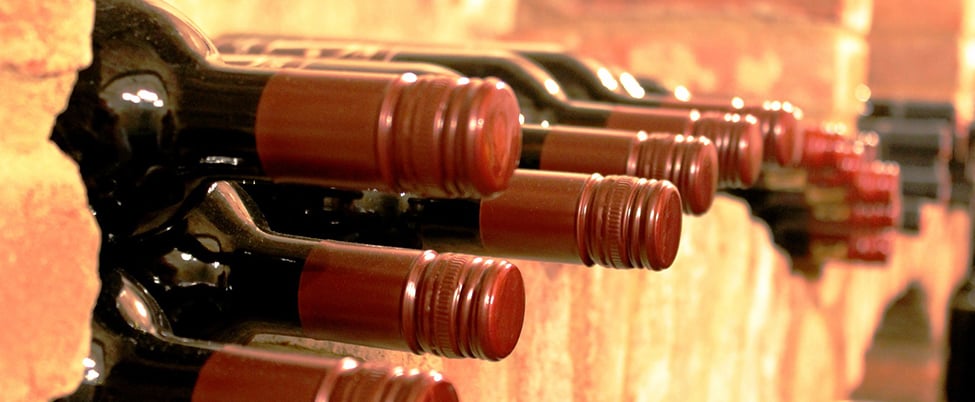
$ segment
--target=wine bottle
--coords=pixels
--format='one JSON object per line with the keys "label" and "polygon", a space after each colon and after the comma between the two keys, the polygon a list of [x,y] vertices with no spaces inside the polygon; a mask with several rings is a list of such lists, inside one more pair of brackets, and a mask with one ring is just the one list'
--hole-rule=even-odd
{"label": "wine bottle", "polygon": [[670,182],[621,176],[528,170],[518,169],[508,189],[492,199],[470,200],[425,198],[372,191],[353,192],[323,189],[316,190],[301,186],[268,186],[262,183],[253,183],[243,186],[263,211],[272,230],[312,237],[336,239],[386,245],[464,252],[617,268],[640,268],[661,269],[669,267],[677,256],[682,220],[680,194]]}
{"label": "wine bottle", "polygon": [[975,399],[975,385],[971,380],[975,374],[975,319],[975,278],[970,271],[969,276],[957,290],[951,299],[948,328],[948,348],[946,360],[944,391],[944,397],[947,402],[956,402],[969,401]]}
{"label": "wine bottle", "polygon": [[[640,132],[635,135],[633,131],[558,125],[543,126],[523,123],[520,168],[587,173],[616,174],[668,180],[675,184],[681,192],[686,212],[698,215],[708,211],[717,187],[748,187],[758,178],[760,156],[739,159],[734,152],[720,160],[738,165],[719,167],[719,159],[714,145],[706,136],[702,137]],[[231,62],[259,68],[337,69],[342,70],[384,72],[444,73],[445,68],[425,63],[358,61],[258,55],[231,55]],[[739,123],[733,127],[745,128],[735,132],[736,138],[758,133]],[[715,126],[704,120],[699,126],[706,134],[713,134]]]}
{"label": "wine bottle", "polygon": [[900,168],[898,164],[892,162],[878,161],[871,161],[849,171],[836,174],[824,174],[810,173],[810,184],[804,189],[809,201],[814,203],[825,202],[859,202],[893,204],[897,203],[901,197],[900,184]]}
{"label": "wine bottle", "polygon": [[89,199],[108,238],[145,232],[169,218],[189,192],[204,179],[263,177],[278,181],[355,188],[376,188],[458,198],[490,196],[504,189],[516,165],[521,144],[516,100],[510,88],[495,78],[459,80],[451,76],[253,69],[222,64],[211,42],[188,21],[160,2],[135,0],[98,0],[92,37],[94,62],[80,73],[65,112],[58,117],[52,138],[77,161],[88,188]]}
{"label": "wine bottle", "polygon": [[768,222],[774,241],[785,249],[793,259],[793,265],[797,270],[818,273],[819,269],[825,261],[835,259],[882,263],[888,259],[891,253],[890,227],[868,211],[853,207],[849,207],[853,212],[844,219],[822,218],[816,215],[801,193],[772,192],[763,202],[756,205],[755,214]]}
{"label": "wine bottle", "polygon": [[519,270],[506,260],[478,256],[383,247],[289,236],[268,232],[259,212],[233,182],[218,182],[206,188],[201,202],[187,212],[184,218],[170,225],[170,231],[129,243],[125,251],[113,255],[116,265],[127,267],[147,286],[167,313],[177,336],[233,341],[247,340],[259,333],[281,333],[454,358],[502,359],[513,350],[519,337],[524,317],[525,289]]}
{"label": "wine bottle", "polygon": [[911,164],[927,164],[935,160],[947,162],[952,156],[955,127],[950,123],[946,121],[935,119],[877,118],[868,121],[861,120],[860,126],[861,130],[876,132],[881,139],[882,143],[880,155],[881,158],[896,160]]}
{"label": "wine bottle", "polygon": [[359,362],[350,358],[331,358],[181,338],[171,335],[163,313],[141,285],[122,271],[106,269],[102,279],[102,291],[95,309],[92,326],[92,341],[89,357],[83,361],[84,379],[74,394],[58,400],[62,402],[100,401],[316,401],[457,401],[457,396],[452,384],[437,372],[410,370],[373,362]]}
{"label": "wine bottle", "polygon": [[873,229],[848,231],[840,234],[834,233],[827,229],[822,232],[818,231],[818,224],[809,228],[810,246],[810,252],[812,260],[821,262],[831,259],[840,259],[873,263],[885,263],[890,257],[892,250],[891,232],[887,230],[877,230]]}
{"label": "wine bottle", "polygon": [[563,89],[563,84],[535,63],[508,50],[495,48],[479,49],[446,47],[442,45],[396,45],[380,42],[313,39],[287,41],[264,36],[237,35],[219,39],[221,48],[253,54],[292,56],[311,58],[315,57],[435,63],[458,71],[472,77],[497,76],[511,85],[519,99],[519,104],[525,123],[544,125],[567,125],[661,132],[709,137],[718,147],[722,187],[749,187],[756,181],[764,152],[760,122],[741,116],[731,117],[728,112],[736,111],[717,108],[703,112],[684,107],[679,110],[649,106],[646,102],[634,105],[614,104],[618,100],[602,98],[597,101],[576,100],[567,95]]}

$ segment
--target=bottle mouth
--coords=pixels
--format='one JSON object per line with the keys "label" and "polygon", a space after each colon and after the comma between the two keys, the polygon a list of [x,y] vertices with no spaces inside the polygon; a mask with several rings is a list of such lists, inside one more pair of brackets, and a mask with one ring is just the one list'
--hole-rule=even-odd
{"label": "bottle mouth", "polygon": [[796,111],[791,109],[768,107],[760,108],[745,108],[742,112],[751,114],[758,118],[764,141],[764,160],[774,162],[783,167],[793,167],[798,163],[802,153],[803,133],[799,128],[799,118]]}
{"label": "bottle mouth", "polygon": [[516,266],[505,260],[464,254],[450,253],[437,254],[428,250],[417,261],[404,297],[404,327],[414,334],[409,342],[415,353],[426,352],[450,358],[473,358],[496,361],[508,356],[517,344],[523,326],[525,306],[525,288],[522,276]]}
{"label": "bottle mouth", "polygon": [[[730,121],[729,147],[734,149],[737,156],[737,161],[734,165],[736,176],[730,180],[729,186],[748,188],[754,185],[757,181],[760,174],[764,153],[764,146],[759,125],[755,117],[748,115],[743,116],[739,115]],[[729,165],[729,170],[733,168]]]}
{"label": "bottle mouth", "polygon": [[404,74],[387,98],[391,111],[386,119],[380,120],[381,155],[387,155],[391,162],[382,165],[383,175],[393,188],[434,197],[457,198],[484,198],[493,196],[507,188],[520,157],[522,141],[517,100],[509,87],[500,80],[445,76]]}
{"label": "bottle mouth", "polygon": [[582,195],[576,224],[578,245],[585,264],[616,268],[645,268],[660,270],[669,267],[676,258],[682,226],[682,201],[677,189],[670,181],[638,178],[630,176],[601,176],[597,174],[591,177]]}
{"label": "bottle mouth", "polygon": [[857,171],[852,180],[853,198],[859,201],[870,202],[893,203],[900,194],[900,172],[899,165],[895,162],[872,161],[863,165],[859,171]]}
{"label": "bottle mouth", "polygon": [[719,182],[719,156],[713,142],[706,137],[664,134],[648,134],[639,145],[636,176],[668,180],[679,190],[685,212],[695,215],[704,214],[711,207]]}
{"label": "bottle mouth", "polygon": [[709,138],[714,144],[717,149],[717,158],[719,165],[719,181],[718,186],[722,188],[744,188],[751,187],[758,180],[764,156],[764,146],[761,132],[757,118],[751,115],[744,115],[733,113],[705,113],[695,123],[695,135]]}

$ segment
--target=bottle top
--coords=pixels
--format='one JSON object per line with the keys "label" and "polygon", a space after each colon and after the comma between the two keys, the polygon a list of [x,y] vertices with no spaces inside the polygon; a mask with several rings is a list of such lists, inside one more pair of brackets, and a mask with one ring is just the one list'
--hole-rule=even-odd
{"label": "bottle top", "polygon": [[895,162],[872,161],[863,165],[853,176],[851,186],[851,200],[891,204],[895,203],[900,196],[900,166]]}
{"label": "bottle top", "polygon": [[499,360],[509,355],[517,344],[523,324],[525,305],[525,286],[519,270],[513,265],[505,260],[450,253],[433,256],[428,252],[415,263],[428,266],[416,278],[415,296],[405,299],[404,310],[411,313],[403,319],[416,322],[406,326],[408,333],[412,328],[418,336],[416,341],[422,350],[429,350],[444,357],[475,357],[487,360]]}
{"label": "bottle top", "polygon": [[324,339],[339,338],[378,346],[390,345],[417,353],[429,353],[449,358],[475,358],[493,361],[501,360],[512,352],[519,339],[524,319],[525,303],[525,285],[519,270],[506,260],[458,253],[437,253],[433,251],[399,250],[383,247],[327,241],[328,248],[317,254],[314,250],[305,264],[324,268],[307,270],[302,275],[302,284],[299,290],[299,312],[303,329]]}
{"label": "bottle top", "polygon": [[732,187],[742,188],[753,186],[759,177],[764,155],[764,146],[762,136],[757,118],[751,115],[742,115],[734,113],[710,112],[702,112],[700,116],[694,123],[694,135],[707,137],[713,142],[718,151],[719,171],[720,178],[718,185],[725,188]]}
{"label": "bottle top", "polygon": [[597,177],[585,188],[582,198],[588,202],[580,203],[580,210],[587,211],[579,215],[578,232],[579,248],[586,251],[584,261],[587,265],[596,264],[609,267],[645,267],[656,269],[668,268],[676,258],[682,225],[681,208],[681,197],[675,186],[669,182],[637,178],[629,176],[611,176]]}
{"label": "bottle top", "polygon": [[783,167],[793,166],[798,163],[803,141],[803,133],[799,127],[801,111],[789,102],[771,101],[765,101],[761,108],[742,109],[742,112],[756,115],[763,122],[766,160],[773,160]]}
{"label": "bottle top", "polygon": [[[462,198],[488,197],[505,189],[520,157],[522,143],[517,100],[509,87],[501,80],[414,74],[388,75],[348,72],[332,72],[329,80],[320,79],[320,72],[291,70],[286,74],[272,76],[264,90],[256,124],[258,152],[268,175],[284,181],[296,181],[310,172],[320,172],[322,184],[336,186],[335,182],[355,182],[354,178],[375,176],[386,187],[395,191],[417,193],[433,197]],[[366,91],[375,88],[378,77],[386,77],[377,111],[375,95],[367,96]],[[300,96],[310,92],[331,93],[363,92],[363,96]],[[365,128],[375,130],[354,142],[347,133],[362,132]],[[319,135],[309,135],[307,124],[323,124]],[[325,115],[335,118],[312,120],[306,117]],[[325,148],[333,158],[314,151]],[[310,121],[298,126],[292,121]]]}
{"label": "bottle top", "polygon": [[808,168],[807,177],[808,184],[823,186],[846,186],[850,184],[858,172],[862,171],[862,167],[866,164],[862,153],[862,149],[857,147],[842,147],[834,150],[831,163],[826,166],[822,166],[814,168]]}
{"label": "bottle top", "polygon": [[836,167],[842,154],[847,153],[857,153],[862,154],[862,148],[858,148],[855,143],[848,138],[836,132],[830,131],[823,127],[807,127],[804,132],[804,144],[800,160],[800,166],[813,169],[827,167],[833,168]]}
{"label": "bottle top", "polygon": [[193,401],[240,400],[321,400],[351,402],[366,401],[423,402],[456,402],[458,397],[454,388],[440,373],[392,366],[379,362],[358,362],[350,358],[332,358],[264,350],[235,345],[220,345],[202,367],[193,390]]}
{"label": "bottle top", "polygon": [[654,133],[638,137],[641,141],[636,151],[636,172],[632,176],[668,180],[679,189],[684,211],[696,215],[704,214],[712,205],[721,174],[719,156],[713,142],[704,136],[691,136]]}

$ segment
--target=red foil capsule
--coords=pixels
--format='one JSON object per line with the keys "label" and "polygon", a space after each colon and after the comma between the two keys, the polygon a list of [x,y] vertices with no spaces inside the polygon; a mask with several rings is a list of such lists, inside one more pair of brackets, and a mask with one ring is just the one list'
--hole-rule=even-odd
{"label": "red foil capsule", "polygon": [[825,166],[814,168],[809,168],[807,172],[807,183],[811,185],[828,187],[845,186],[849,185],[855,176],[862,168],[864,164],[864,160],[861,149],[854,147],[845,147],[840,149],[834,150],[833,161],[830,166]]}
{"label": "red foil capsule", "polygon": [[710,112],[703,112],[694,124],[694,135],[708,137],[714,144],[718,151],[719,169],[719,188],[744,188],[751,187],[758,180],[764,156],[764,145],[758,121],[754,116],[730,113]]}

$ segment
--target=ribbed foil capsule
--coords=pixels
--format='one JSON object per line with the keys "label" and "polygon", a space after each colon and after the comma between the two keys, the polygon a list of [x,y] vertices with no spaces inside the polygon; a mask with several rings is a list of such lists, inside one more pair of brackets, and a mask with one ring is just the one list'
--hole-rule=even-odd
{"label": "ribbed foil capsule", "polygon": [[799,123],[801,112],[789,102],[773,101],[765,101],[761,107],[747,107],[735,111],[753,115],[758,118],[764,141],[764,150],[765,160],[775,162],[784,167],[790,167],[796,165],[799,161],[803,140],[804,133],[799,129]]}
{"label": "ribbed foil capsule", "polygon": [[613,267],[662,269],[670,266],[676,257],[681,232],[682,216],[680,210],[681,198],[676,188],[671,182],[625,176],[602,176],[594,175],[586,187],[580,201],[577,228],[577,238],[585,263]]}
{"label": "ribbed foil capsule", "polygon": [[731,113],[705,112],[696,120],[694,128],[694,135],[709,138],[715,146],[717,150],[719,164],[719,177],[718,186],[722,188],[744,188],[751,187],[758,179],[760,173],[764,155],[764,147],[758,119],[753,116]]}
{"label": "ribbed foil capsule", "polygon": [[643,135],[635,149],[636,161],[632,175],[637,177],[652,178],[670,181],[679,189],[684,211],[696,215],[702,214],[708,210],[713,202],[715,191],[719,185],[720,165],[717,149],[712,141],[705,137],[664,134]]}
{"label": "ribbed foil capsule", "polygon": [[407,192],[417,192],[432,196],[455,197],[476,197],[491,196],[505,189],[517,165],[521,151],[520,110],[513,92],[504,82],[493,78],[481,79],[475,78],[404,74],[394,87],[389,90],[379,123],[378,153],[382,175],[391,188]]}
{"label": "ribbed foil capsule", "polygon": [[505,260],[453,253],[438,254],[427,250],[415,263],[409,277],[409,288],[415,291],[404,293],[403,308],[403,325],[411,349],[418,353],[425,352],[452,358],[460,357],[499,360],[509,355],[517,344],[523,323],[525,304],[525,289],[523,280],[517,268]]}

